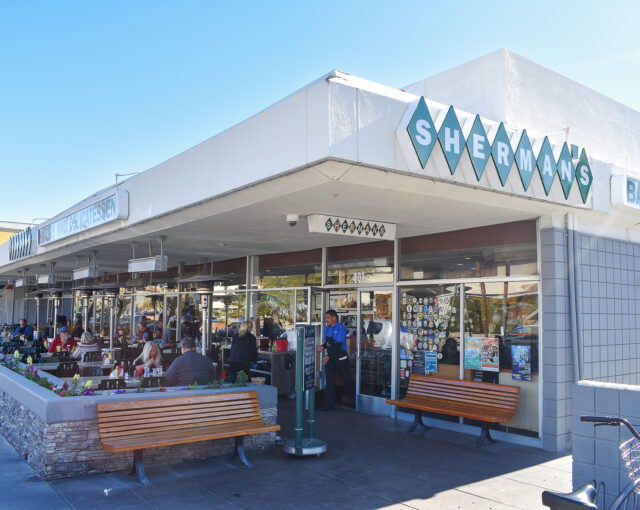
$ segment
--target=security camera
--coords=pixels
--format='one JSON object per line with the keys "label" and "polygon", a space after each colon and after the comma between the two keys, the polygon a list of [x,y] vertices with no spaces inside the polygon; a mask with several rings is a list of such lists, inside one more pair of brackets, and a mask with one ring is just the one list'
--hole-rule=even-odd
{"label": "security camera", "polygon": [[297,214],[287,214],[286,216],[286,220],[289,226],[293,227],[297,224],[299,219],[299,215]]}

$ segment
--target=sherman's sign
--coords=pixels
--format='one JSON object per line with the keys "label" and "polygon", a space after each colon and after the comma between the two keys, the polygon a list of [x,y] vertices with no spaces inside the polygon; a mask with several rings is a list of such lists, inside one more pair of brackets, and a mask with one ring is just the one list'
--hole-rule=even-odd
{"label": "sherman's sign", "polygon": [[[494,123],[461,112],[459,116],[452,106],[446,108],[428,107],[426,99],[422,97],[409,105],[397,130],[397,136],[410,167],[414,170],[438,178],[531,197],[579,205],[586,204],[589,198],[593,177],[585,150],[578,152],[578,147],[565,143],[552,146],[548,136],[531,139],[526,131],[508,131],[503,123]],[[468,162],[464,170],[458,172],[462,159]]]}

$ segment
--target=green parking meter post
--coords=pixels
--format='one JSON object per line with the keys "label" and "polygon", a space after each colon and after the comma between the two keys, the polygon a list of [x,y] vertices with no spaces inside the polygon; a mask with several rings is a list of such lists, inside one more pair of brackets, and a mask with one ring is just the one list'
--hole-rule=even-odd
{"label": "green parking meter post", "polygon": [[315,439],[315,386],[309,390],[309,398],[308,400],[309,404],[309,408],[307,416],[307,421],[308,439]]}
{"label": "green parking meter post", "polygon": [[[296,416],[294,434],[294,438],[286,441],[283,448],[286,453],[301,456],[314,455],[319,456],[327,450],[327,443],[315,438],[315,354],[315,337],[305,338],[305,328],[298,328],[296,331],[297,335],[296,368]],[[303,437],[303,419],[305,391],[309,391],[309,409],[307,417],[308,431],[308,437]]]}

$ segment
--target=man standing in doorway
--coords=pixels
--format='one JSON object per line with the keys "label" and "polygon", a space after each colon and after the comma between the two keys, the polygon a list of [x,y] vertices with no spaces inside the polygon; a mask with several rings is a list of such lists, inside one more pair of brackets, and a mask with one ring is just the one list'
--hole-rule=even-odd
{"label": "man standing in doorway", "polygon": [[335,387],[335,374],[338,372],[350,397],[352,406],[355,402],[354,387],[352,380],[349,359],[347,349],[347,333],[346,329],[342,324],[338,322],[338,316],[335,310],[330,309],[325,314],[325,320],[326,324],[324,332],[325,340],[324,345],[317,345],[317,352],[327,349],[327,354],[322,358],[322,362],[325,368],[326,382],[324,393],[324,405],[323,410],[332,409],[335,405],[336,394]]}

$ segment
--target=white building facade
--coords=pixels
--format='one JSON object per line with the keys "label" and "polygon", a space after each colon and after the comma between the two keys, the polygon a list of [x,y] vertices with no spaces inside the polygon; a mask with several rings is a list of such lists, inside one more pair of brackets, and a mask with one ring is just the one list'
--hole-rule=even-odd
{"label": "white building facade", "polygon": [[[640,275],[640,113],[504,49],[399,90],[334,71],[241,123],[151,169],[93,195],[0,248],[0,278],[20,282],[15,299],[22,300],[31,321],[36,322],[35,295],[53,287],[64,289],[59,315],[72,316],[81,305],[80,293],[92,286],[92,329],[103,331],[107,306],[97,286],[119,287],[118,316],[130,326],[150,309],[163,334],[184,335],[190,313],[198,314],[198,297],[188,275],[212,274],[212,316],[229,319],[264,317],[276,309],[285,327],[322,321],[322,310],[333,306],[348,329],[360,410],[403,418],[383,400],[402,395],[412,374],[423,373],[521,386],[521,402],[514,422],[500,427],[497,436],[559,452],[570,448],[572,383],[579,378],[635,384],[639,383]],[[143,268],[128,276],[128,261],[166,255],[169,265],[151,273]],[[432,415],[432,424],[472,432],[477,423]],[[53,319],[51,306],[39,306],[41,324]],[[78,291],[59,283],[67,278]]]}

